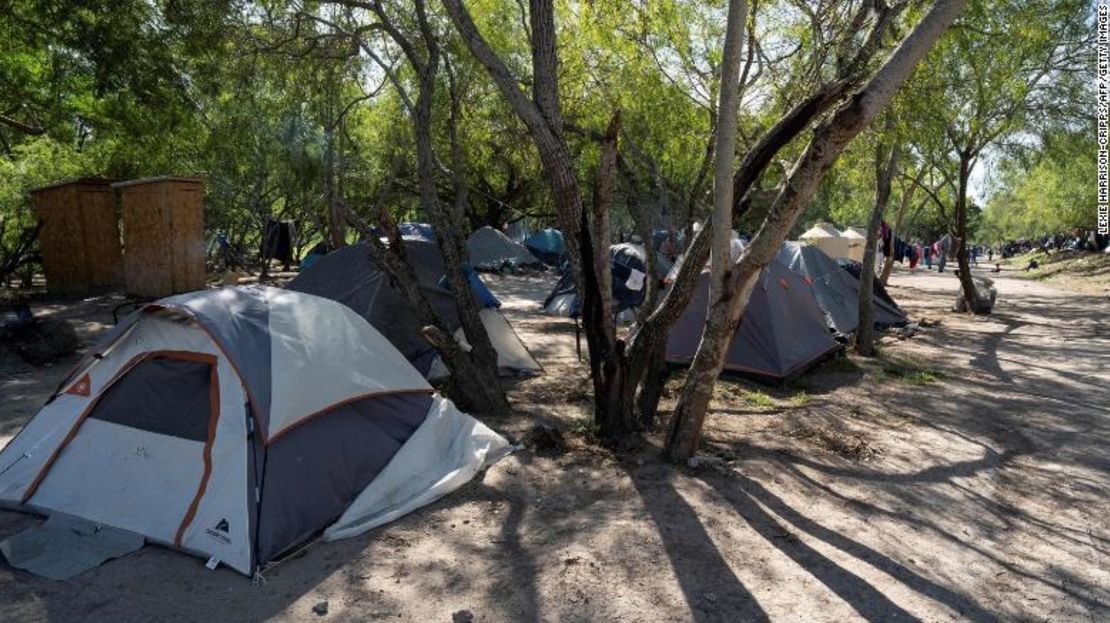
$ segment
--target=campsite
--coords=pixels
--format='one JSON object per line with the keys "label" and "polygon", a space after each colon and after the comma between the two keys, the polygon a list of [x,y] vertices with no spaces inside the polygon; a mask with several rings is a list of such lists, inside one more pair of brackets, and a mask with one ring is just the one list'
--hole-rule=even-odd
{"label": "campsite", "polygon": [[1091,174],[1102,150],[1093,116],[1102,69],[1091,63],[1110,26],[1089,0],[996,3],[977,0],[822,0],[623,2],[428,0],[71,3],[19,0],[0,12],[0,619],[4,621],[1097,621],[1110,619],[1110,332],[1110,238],[1105,197]]}

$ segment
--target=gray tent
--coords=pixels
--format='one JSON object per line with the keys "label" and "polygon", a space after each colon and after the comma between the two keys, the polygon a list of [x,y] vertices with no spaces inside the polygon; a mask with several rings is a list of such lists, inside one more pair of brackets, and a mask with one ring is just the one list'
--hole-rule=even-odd
{"label": "gray tent", "polygon": [[[778,261],[809,280],[818,304],[825,314],[829,328],[842,337],[855,333],[859,323],[858,305],[859,279],[817,247],[788,241],[783,244],[778,256]],[[880,328],[905,324],[906,316],[897,306],[882,299],[876,291],[874,302],[874,323]]]}
{"label": "gray tent", "polygon": [[[724,369],[765,382],[780,383],[799,374],[840,348],[827,329],[824,316],[813,295],[812,289],[807,280],[777,262],[772,262],[763,271],[753,291],[743,319],[727,352]],[[693,297],[684,313],[671,329],[666,355],[668,363],[687,364],[693,359],[699,344],[708,306],[709,290],[709,272],[702,272]]]}
{"label": "gray tent", "polygon": [[512,268],[527,266],[541,266],[542,262],[533,255],[524,245],[514,241],[492,227],[485,226],[471,234],[467,241],[467,249],[470,264],[477,270],[488,271],[499,271],[507,267]]}
{"label": "gray tent", "polygon": [[[427,378],[438,378],[443,371],[436,351],[421,334],[422,325],[404,294],[392,285],[389,276],[375,265],[364,242],[337,250],[321,258],[289,283],[288,289],[324,297],[340,302],[354,310],[385,336]],[[542,371],[496,306],[500,305],[477,276],[471,273],[471,281],[476,297],[485,305],[480,314],[493,345],[498,352],[498,362],[504,376],[538,373]],[[462,334],[453,295],[439,283],[444,274],[442,256],[433,242],[405,237],[406,256],[417,275],[422,290],[439,316],[459,338]]]}

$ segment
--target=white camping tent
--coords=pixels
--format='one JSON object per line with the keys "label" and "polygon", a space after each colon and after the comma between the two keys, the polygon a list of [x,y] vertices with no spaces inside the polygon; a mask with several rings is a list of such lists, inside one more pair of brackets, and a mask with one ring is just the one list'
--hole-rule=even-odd
{"label": "white camping tent", "polygon": [[0,504],[50,515],[65,514],[131,532],[154,542],[220,561],[245,575],[322,531],[326,538],[347,537],[388,522],[457,488],[481,468],[506,453],[507,441],[442,398],[387,340],[350,308],[323,298],[274,288],[256,287],[204,291],[176,296],[146,306],[125,319],[83,359],[42,409],[0,453]]}
{"label": "white camping tent", "polygon": [[802,243],[818,247],[833,259],[847,257],[849,256],[849,243],[833,225],[826,223],[820,223],[799,236],[798,241]]}
{"label": "white camping tent", "polygon": [[866,234],[857,228],[849,227],[842,232],[842,238],[847,241],[848,249],[848,253],[847,258],[857,262],[862,262],[866,248]]}

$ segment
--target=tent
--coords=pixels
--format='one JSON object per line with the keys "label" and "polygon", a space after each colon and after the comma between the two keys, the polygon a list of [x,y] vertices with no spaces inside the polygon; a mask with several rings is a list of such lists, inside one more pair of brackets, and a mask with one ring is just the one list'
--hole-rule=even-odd
{"label": "tent", "polygon": [[[767,383],[781,383],[801,373],[840,348],[827,329],[824,316],[815,299],[810,285],[806,279],[777,262],[771,262],[763,271],[752,293],[742,321],[727,352],[724,370],[746,376]],[[702,271],[694,294],[684,313],[673,326],[669,334],[666,357],[669,363],[687,365],[692,361],[700,342],[709,302],[709,271]]]}
{"label": "tent", "polygon": [[531,233],[524,220],[517,220],[507,224],[505,228],[505,235],[512,241],[523,245],[525,241]]}
{"label": "tent", "polygon": [[[908,318],[887,291],[881,281],[874,279],[873,284],[875,316],[875,323],[877,327],[892,327],[903,326],[908,323]],[[838,260],[838,265],[854,280],[854,284],[857,291],[862,268],[861,264],[847,260]]]}
{"label": "tent", "polygon": [[671,258],[676,258],[683,250],[685,243],[685,235],[682,230],[666,229],[653,229],[652,236],[655,247],[664,257]]}
{"label": "tent", "polygon": [[567,261],[565,242],[561,231],[552,228],[548,228],[533,233],[525,239],[524,244],[533,255],[549,266],[560,267]]}
{"label": "tent", "polygon": [[862,262],[866,247],[866,233],[854,227],[849,227],[842,232],[842,237],[847,241],[848,249],[848,254],[846,257],[856,262]]}
{"label": "tent", "polygon": [[397,225],[398,231],[402,237],[409,238],[415,238],[430,241],[435,241],[433,228],[431,224],[414,222],[402,222]]}
{"label": "tent", "polygon": [[529,266],[538,266],[542,264],[524,245],[514,242],[502,233],[491,227],[485,226],[472,233],[466,243],[470,263],[476,270],[491,271],[499,271],[506,268],[513,268]]}
{"label": "tent", "polygon": [[[847,336],[855,332],[859,323],[859,280],[858,273],[849,272],[837,261],[830,258],[815,247],[787,241],[781,247],[777,261],[811,281],[816,301],[825,314],[829,328],[841,337]],[[874,324],[880,328],[905,324],[907,318],[896,305],[892,307],[879,296],[881,285],[876,280]]]}
{"label": "tent", "polygon": [[0,453],[0,504],[38,513],[69,516],[139,535],[147,540],[219,562],[250,576],[265,564],[321,532],[325,540],[352,536],[393,520],[450,492],[507,451],[507,441],[439,395],[382,335],[352,311],[334,301],[271,287],[240,287],[183,294],[149,304],[122,320],[78,365],[41,410]]}
{"label": "tent", "polygon": [[[444,368],[437,364],[438,353],[421,334],[422,326],[406,296],[392,284],[388,274],[376,267],[364,242],[332,252],[323,257],[287,284],[288,289],[324,297],[340,302],[355,311],[379,331],[423,374],[434,380]],[[503,375],[514,376],[539,373],[542,369],[529,353],[498,308],[500,303],[472,271],[469,278],[475,295],[483,305],[480,316],[498,355],[498,363]],[[450,331],[464,342],[454,297],[445,286],[443,259],[435,243],[407,237],[404,241],[408,262],[413,268],[424,294]]]}
{"label": "tent", "polygon": [[814,246],[820,249],[833,259],[849,256],[849,243],[834,226],[827,223],[820,223],[799,236],[798,241],[802,243]]}
{"label": "tent", "polygon": [[[646,269],[644,248],[640,244],[630,243],[620,243],[610,247],[610,261],[612,280],[612,294],[615,314],[636,308],[642,304],[646,291],[645,287]],[[560,279],[543,304],[544,314],[571,317],[577,316],[580,310],[576,287],[569,272]],[[656,277],[661,280],[671,271],[672,265],[669,260],[657,253],[656,264]]]}

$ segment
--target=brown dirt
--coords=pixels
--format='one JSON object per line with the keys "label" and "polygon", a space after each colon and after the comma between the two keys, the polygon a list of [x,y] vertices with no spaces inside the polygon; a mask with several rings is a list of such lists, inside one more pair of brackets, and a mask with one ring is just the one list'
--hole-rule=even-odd
{"label": "brown dirt", "polygon": [[[1002,274],[997,312],[987,319],[950,314],[957,287],[954,276],[897,271],[891,293],[917,318],[930,324],[910,340],[884,337],[877,362],[847,356],[831,361],[787,388],[765,388],[729,378],[719,383],[699,469],[675,468],[658,460],[658,438],[647,437],[640,449],[617,456],[588,442],[589,379],[575,355],[573,322],[535,313],[552,277],[502,277],[492,281],[518,331],[546,368],[545,376],[512,384],[515,418],[490,424],[519,437],[539,419],[564,429],[570,450],[554,458],[520,452],[490,469],[481,480],[412,515],[357,539],[319,545],[271,570],[261,587],[228,570],[207,571],[200,560],[154,546],[60,584],[0,566],[0,620],[306,620],[318,602],[329,601],[328,621],[450,621],[453,612],[469,609],[477,621],[678,621],[1015,620],[1090,621],[1110,619],[1110,503],[1110,378],[1110,298],[1069,294]],[[33,414],[66,366],[43,369],[8,360],[0,369],[0,443]],[[51,310],[77,320],[85,338],[102,329],[114,301],[98,299]],[[0,537],[34,524],[32,516],[0,512]],[[670,409],[680,380],[674,379],[663,407]]]}

